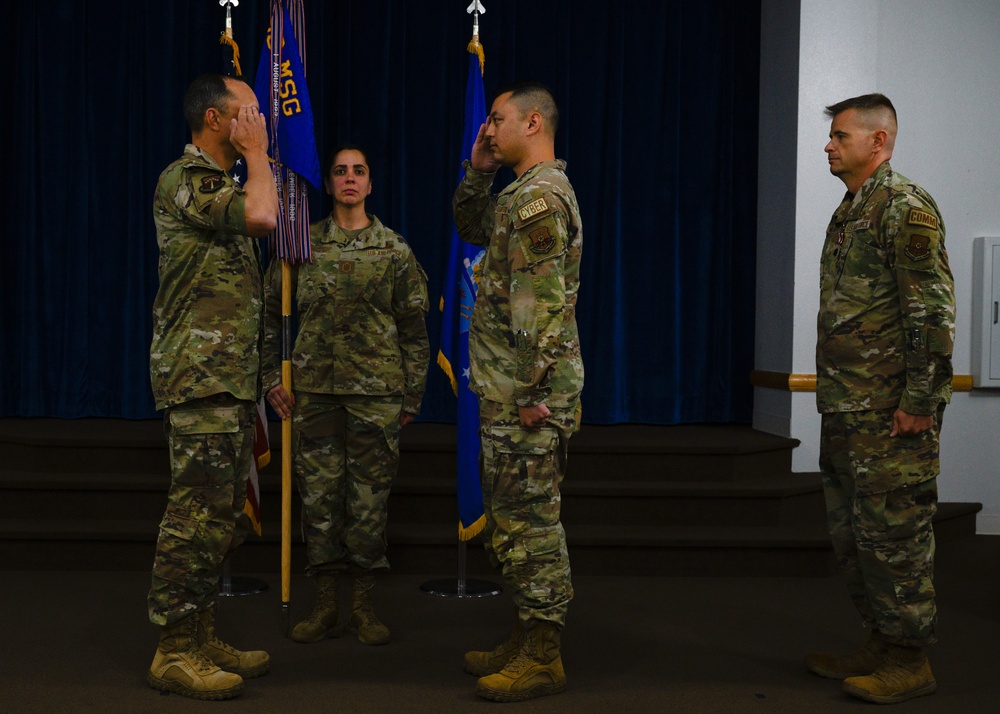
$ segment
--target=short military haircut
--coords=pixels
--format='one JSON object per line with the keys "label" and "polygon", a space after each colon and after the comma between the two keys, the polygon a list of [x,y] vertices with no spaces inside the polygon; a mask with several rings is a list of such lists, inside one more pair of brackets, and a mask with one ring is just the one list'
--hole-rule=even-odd
{"label": "short military haircut", "polygon": [[511,100],[518,108],[522,117],[532,110],[537,110],[541,115],[550,135],[554,136],[558,128],[559,120],[559,112],[553,94],[549,88],[539,82],[521,82],[502,87],[495,92],[494,99],[507,92],[511,92]]}
{"label": "short military haircut", "polygon": [[329,176],[331,170],[334,167],[337,155],[343,151],[355,151],[361,154],[364,158],[364,162],[368,167],[368,174],[371,179],[371,164],[365,149],[357,144],[345,143],[334,148],[329,155],[325,167],[324,176]]}
{"label": "short military haircut", "polygon": [[184,115],[189,127],[194,134],[200,131],[204,128],[204,117],[207,110],[211,108],[226,110],[225,104],[235,96],[228,86],[227,79],[233,81],[244,81],[241,79],[220,74],[206,73],[193,80],[186,92],[183,103]]}
{"label": "short military haircut", "polygon": [[844,100],[840,102],[826,107],[825,115],[831,119],[845,111],[853,109],[864,115],[871,117],[877,115],[883,115],[895,125],[897,121],[896,112],[892,102],[884,95],[880,93],[872,93]]}

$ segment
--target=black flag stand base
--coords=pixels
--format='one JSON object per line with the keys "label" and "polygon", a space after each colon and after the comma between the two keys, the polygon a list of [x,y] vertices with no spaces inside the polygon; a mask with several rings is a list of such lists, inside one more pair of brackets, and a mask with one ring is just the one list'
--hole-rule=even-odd
{"label": "black flag stand base", "polygon": [[479,580],[469,580],[465,579],[466,567],[466,541],[459,541],[459,574],[457,579],[444,579],[428,581],[421,585],[421,590],[428,594],[442,597],[455,598],[479,598],[499,595],[503,591],[500,586],[492,582]]}
{"label": "black flag stand base", "polygon": [[229,597],[258,594],[268,589],[268,584],[261,580],[253,578],[237,576],[231,576],[230,571],[230,558],[228,555],[223,562],[219,593],[219,597]]}

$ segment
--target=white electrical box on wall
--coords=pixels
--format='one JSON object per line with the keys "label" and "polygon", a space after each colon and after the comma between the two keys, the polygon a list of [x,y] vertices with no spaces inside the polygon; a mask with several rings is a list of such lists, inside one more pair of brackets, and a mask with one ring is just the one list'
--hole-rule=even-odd
{"label": "white electrical box on wall", "polygon": [[979,237],[974,240],[973,267],[972,366],[973,386],[979,388],[1000,388],[1000,237]]}

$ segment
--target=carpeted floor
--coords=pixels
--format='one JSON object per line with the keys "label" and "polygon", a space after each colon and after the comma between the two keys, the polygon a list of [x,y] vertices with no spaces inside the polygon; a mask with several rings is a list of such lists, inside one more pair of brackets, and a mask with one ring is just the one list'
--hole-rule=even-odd
{"label": "carpeted floor", "polygon": [[[385,647],[364,647],[350,633],[312,645],[298,645],[282,636],[279,582],[275,575],[259,575],[272,586],[265,593],[223,599],[220,614],[220,633],[236,645],[268,648],[274,669],[264,678],[248,681],[243,695],[227,703],[199,702],[149,689],[144,677],[155,648],[156,630],[146,619],[145,596],[150,576],[144,572],[77,572],[1,572],[0,607],[5,619],[0,641],[0,713],[10,714],[78,712],[137,713],[227,711],[305,714],[339,712],[462,712],[504,708],[528,712],[675,712],[682,713],[803,712],[856,712],[873,706],[842,695],[838,682],[810,675],[801,664],[804,652],[820,646],[848,651],[863,637],[840,578],[763,578],[579,577],[562,650],[570,686],[565,694],[513,705],[489,703],[474,696],[475,679],[461,671],[463,650],[493,645],[507,633],[511,607],[507,594],[485,599],[451,599],[424,594],[419,586],[432,577],[391,576],[379,585],[376,602],[394,637]],[[996,673],[1000,623],[999,537],[976,536],[945,543],[938,549],[939,641],[930,651],[939,693],[901,705],[904,712],[975,713],[1000,711],[1000,678]],[[292,579],[292,622],[311,606],[311,583],[298,575]]]}

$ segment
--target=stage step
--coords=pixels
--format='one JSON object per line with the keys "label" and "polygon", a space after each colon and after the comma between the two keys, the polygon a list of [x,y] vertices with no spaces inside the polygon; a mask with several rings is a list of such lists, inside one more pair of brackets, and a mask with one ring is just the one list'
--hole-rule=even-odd
{"label": "stage step", "polygon": [[[819,474],[790,472],[791,450],[798,443],[738,426],[587,426],[572,440],[569,471],[563,485],[563,518],[575,574],[824,576],[833,571],[833,561],[825,529]],[[0,569],[143,570],[149,568],[170,477],[161,421],[0,419],[0,445],[6,457],[0,470]],[[396,573],[454,574],[459,551],[455,497],[455,426],[417,423],[403,431],[401,467],[389,501],[389,557]],[[280,428],[272,423],[273,462],[261,473],[264,535],[252,535],[237,555],[234,572],[274,572],[280,565]],[[939,539],[974,533],[978,504],[942,504],[935,523]],[[479,537],[465,546],[468,575],[488,575],[490,571]],[[298,573],[305,563],[298,531],[298,497],[293,495],[293,569]]]}

